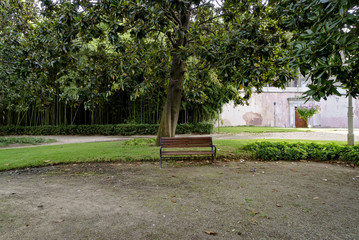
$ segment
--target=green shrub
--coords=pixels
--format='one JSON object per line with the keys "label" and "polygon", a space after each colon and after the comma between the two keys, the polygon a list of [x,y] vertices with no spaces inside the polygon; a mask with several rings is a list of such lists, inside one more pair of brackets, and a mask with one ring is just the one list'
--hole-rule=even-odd
{"label": "green shrub", "polygon": [[307,159],[308,155],[306,151],[302,148],[300,146],[292,145],[287,147],[286,147],[282,153],[282,159],[294,161],[297,161],[303,159]]}
{"label": "green shrub", "polygon": [[[156,135],[158,130],[159,124],[111,124],[107,125],[66,125],[54,126],[50,125],[46,126],[0,126],[0,136],[11,135],[128,135]],[[210,134],[213,130],[213,125],[210,123],[203,123],[191,124],[185,123],[183,124],[178,124],[176,132],[178,134],[187,134],[191,133],[200,134]]]}
{"label": "green shrub", "polygon": [[262,148],[258,149],[255,153],[256,158],[264,160],[275,161],[279,160],[282,158],[281,155],[281,150],[275,147],[265,147],[267,148]]}
{"label": "green shrub", "polygon": [[249,152],[257,159],[274,161],[279,160],[288,160],[292,161],[305,160],[330,161],[340,160],[352,163],[359,165],[359,146],[348,146],[333,144],[300,143],[291,144],[284,142],[257,142],[249,144],[243,146],[242,149]]}

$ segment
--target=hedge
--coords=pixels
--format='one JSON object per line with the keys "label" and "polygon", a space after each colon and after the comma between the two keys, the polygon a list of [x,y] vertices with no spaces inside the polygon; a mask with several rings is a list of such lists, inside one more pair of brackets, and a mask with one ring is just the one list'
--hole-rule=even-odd
{"label": "hedge", "polygon": [[[159,124],[112,124],[110,125],[66,125],[54,126],[50,125],[42,126],[0,126],[0,136],[13,135],[156,135],[158,130]],[[203,123],[191,124],[185,123],[183,124],[178,124],[176,131],[177,134],[187,134],[191,133],[200,134],[210,134],[213,130],[213,125],[210,123]]]}
{"label": "hedge", "polygon": [[302,143],[271,142],[257,142],[255,143],[247,144],[242,147],[243,150],[251,152],[256,159],[267,160],[269,161],[286,160],[294,161],[301,160],[334,161],[338,160],[341,161],[350,162],[359,165],[359,146],[355,146],[339,145],[331,143],[331,144]]}

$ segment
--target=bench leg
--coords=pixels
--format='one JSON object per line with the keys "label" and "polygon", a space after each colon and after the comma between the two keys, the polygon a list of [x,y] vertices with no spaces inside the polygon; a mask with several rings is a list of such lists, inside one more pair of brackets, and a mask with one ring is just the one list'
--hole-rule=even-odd
{"label": "bench leg", "polygon": [[162,170],[162,156],[160,156],[160,167]]}
{"label": "bench leg", "polygon": [[214,160],[214,164],[216,168],[216,155],[214,154],[213,153],[212,158]]}

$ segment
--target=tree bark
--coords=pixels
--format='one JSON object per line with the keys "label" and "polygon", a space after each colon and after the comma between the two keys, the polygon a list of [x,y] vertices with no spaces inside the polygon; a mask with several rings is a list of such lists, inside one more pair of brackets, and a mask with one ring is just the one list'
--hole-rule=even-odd
{"label": "tree bark", "polygon": [[162,114],[159,128],[156,141],[156,145],[160,145],[160,137],[174,137],[177,125],[179,114],[180,108],[183,89],[183,85],[185,69],[185,63],[177,56],[174,53],[172,56],[172,62],[169,82],[166,101]]}
{"label": "tree bark", "polygon": [[178,50],[182,47],[187,47],[188,43],[187,34],[190,24],[190,18],[191,14],[190,9],[190,3],[187,3],[183,9],[181,9],[177,12],[171,12],[172,16],[176,16],[177,20],[176,24],[178,24],[173,33],[168,32],[167,36],[171,43],[173,48],[171,55],[172,61],[171,66],[169,83],[167,91],[167,96],[165,105],[163,109],[159,128],[156,141],[156,145],[160,145],[160,137],[174,137],[176,130],[179,114],[183,89],[183,82],[184,80],[186,56],[184,56]]}

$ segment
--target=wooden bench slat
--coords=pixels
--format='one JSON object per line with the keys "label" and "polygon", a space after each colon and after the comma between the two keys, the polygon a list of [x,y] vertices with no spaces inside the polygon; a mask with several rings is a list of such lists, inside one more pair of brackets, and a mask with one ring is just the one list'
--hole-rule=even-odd
{"label": "wooden bench slat", "polygon": [[[160,165],[162,169],[162,156],[172,156],[179,155],[177,156],[194,155],[210,155],[214,161],[215,166],[216,164],[216,148],[213,144],[212,137],[173,137],[175,138],[169,137],[163,137],[160,142],[161,146],[160,151]],[[211,148],[211,150],[194,150],[190,148]],[[168,150],[164,151],[163,149],[167,149],[170,148],[178,148],[172,151]],[[185,150],[178,150],[182,148]]]}
{"label": "wooden bench slat", "polygon": [[209,144],[190,144],[192,145],[184,144],[177,144],[171,145],[167,144],[163,144],[162,147],[165,148],[184,148],[199,147],[210,147],[213,145]]}
{"label": "wooden bench slat", "polygon": [[162,155],[208,155],[213,154],[213,151],[185,151],[187,152],[181,151],[164,151],[163,150]]}

